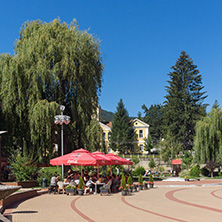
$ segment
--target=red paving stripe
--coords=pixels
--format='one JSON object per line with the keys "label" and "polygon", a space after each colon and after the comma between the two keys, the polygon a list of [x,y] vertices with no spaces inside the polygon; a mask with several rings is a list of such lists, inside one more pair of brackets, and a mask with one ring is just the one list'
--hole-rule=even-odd
{"label": "red paving stripe", "polygon": [[79,215],[86,220],[90,222],[95,222],[95,221],[88,217],[80,211],[78,210],[76,206],[75,207],[76,201],[81,197],[79,197],[75,199],[71,202],[71,208]]}
{"label": "red paving stripe", "polygon": [[164,215],[150,211],[142,208],[140,208],[128,203],[125,199],[125,197],[123,197],[121,198],[122,202],[123,202],[129,206],[142,211],[152,214],[158,216],[168,219],[181,222],[188,222],[186,221],[174,218]]}
{"label": "red paving stripe", "polygon": [[201,208],[207,210],[213,211],[215,212],[222,213],[222,210],[215,208],[209,207],[202,205],[192,203],[181,200],[175,197],[174,198],[174,193],[180,191],[187,189],[188,188],[182,188],[184,189],[179,189],[170,191],[165,194],[165,195],[169,200],[174,201],[178,203],[179,203],[195,207]]}
{"label": "red paving stripe", "polygon": [[222,190],[220,189],[214,191],[213,192],[212,190],[211,195],[217,198],[222,199],[222,197],[216,195],[215,192]]}

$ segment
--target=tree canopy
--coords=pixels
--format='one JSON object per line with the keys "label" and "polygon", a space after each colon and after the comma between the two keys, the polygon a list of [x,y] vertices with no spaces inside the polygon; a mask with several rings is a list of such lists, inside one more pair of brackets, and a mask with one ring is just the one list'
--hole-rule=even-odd
{"label": "tree canopy", "polygon": [[205,114],[205,110],[206,106],[203,102],[206,97],[206,92],[202,91],[204,87],[202,84],[202,77],[198,70],[196,65],[194,65],[192,60],[186,52],[182,51],[180,56],[176,62],[175,66],[172,66],[172,71],[167,75],[171,78],[168,82],[170,86],[166,86],[167,95],[165,97],[166,99],[164,109],[164,119],[165,131],[173,136],[175,140],[181,144],[181,148],[187,150],[192,149],[193,145],[193,139],[195,132],[195,125],[197,121],[201,119]]}
{"label": "tree canopy", "polygon": [[134,136],[134,131],[131,126],[130,124],[130,120],[128,112],[125,107],[121,98],[118,104],[117,109],[117,110],[114,115],[114,120],[113,118],[111,133],[110,142],[110,146],[113,150],[117,150],[121,153],[125,153],[129,151],[133,136]]}
{"label": "tree canopy", "polygon": [[20,33],[19,38],[15,44],[15,53],[12,57],[8,54],[2,54],[0,58],[0,101],[2,105],[2,112],[7,123],[8,137],[8,141],[11,141],[11,146],[23,147],[23,138],[25,138],[29,152],[33,152],[37,153],[41,156],[45,156],[52,151],[53,142],[59,141],[59,138],[55,139],[55,130],[61,130],[54,125],[53,121],[54,115],[60,114],[59,108],[59,104],[65,105],[65,115],[71,116],[71,122],[68,126],[64,127],[64,139],[66,152],[76,147],[84,147],[87,141],[86,128],[90,123],[92,114],[98,104],[98,95],[101,89],[102,76],[103,66],[101,60],[100,45],[99,40],[86,31],[80,31],[78,26],[75,20],[69,24],[63,23],[60,20],[56,19],[49,23],[45,23],[39,20],[25,23],[22,27]]}
{"label": "tree canopy", "polygon": [[206,163],[212,166],[209,168],[214,168],[218,166],[218,164],[222,165],[222,112],[221,108],[219,108],[217,104],[213,106],[213,107],[208,115],[201,120],[197,122],[196,129],[196,135],[194,141],[195,156],[195,160],[199,163]]}

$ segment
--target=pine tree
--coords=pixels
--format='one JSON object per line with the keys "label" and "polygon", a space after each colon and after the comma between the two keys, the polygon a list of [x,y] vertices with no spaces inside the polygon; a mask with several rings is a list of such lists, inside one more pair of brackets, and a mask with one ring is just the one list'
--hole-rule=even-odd
{"label": "pine tree", "polygon": [[202,92],[203,88],[202,81],[202,76],[200,75],[196,65],[194,65],[192,60],[187,53],[183,51],[180,56],[176,63],[172,68],[173,71],[168,74],[170,78],[168,82],[169,86],[166,87],[167,95],[166,95],[164,120],[165,130],[167,133],[172,135],[174,140],[181,144],[182,149],[192,149],[193,145],[193,139],[195,132],[195,125],[198,120],[205,115],[205,111],[206,105],[203,104],[204,99],[208,96],[205,96],[205,92]]}
{"label": "pine tree", "polygon": [[113,118],[111,133],[110,142],[110,146],[113,150],[117,150],[121,153],[126,153],[129,151],[133,136],[134,136],[134,131],[130,125],[130,119],[127,111],[123,103],[122,99],[121,98],[119,104],[118,102],[117,110],[114,115],[114,120]]}
{"label": "pine tree", "polygon": [[145,104],[141,107],[144,111],[145,115],[143,119],[143,121],[150,125],[150,134],[152,138],[152,144],[155,145],[158,143],[161,138],[163,134],[163,122],[164,110],[162,105],[158,104],[151,105],[148,110]]}

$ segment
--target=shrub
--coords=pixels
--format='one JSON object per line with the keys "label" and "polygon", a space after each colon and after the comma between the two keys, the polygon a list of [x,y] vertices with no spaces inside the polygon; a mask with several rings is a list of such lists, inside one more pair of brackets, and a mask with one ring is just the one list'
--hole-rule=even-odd
{"label": "shrub", "polygon": [[138,180],[139,184],[142,185],[143,185],[143,178],[141,174],[140,173]]}
{"label": "shrub", "polygon": [[136,168],[134,172],[134,175],[139,176],[140,174],[143,175],[145,174],[145,170],[144,167],[143,167],[140,166]]}
{"label": "shrub", "polygon": [[50,181],[52,177],[53,176],[58,174],[57,171],[61,172],[61,167],[57,168],[58,167],[47,167],[39,169],[38,174],[37,181],[40,186],[42,182],[43,177],[44,178],[48,179],[47,180],[47,183],[49,186],[50,182]]}
{"label": "shrub", "polygon": [[84,185],[82,177],[80,177],[79,180],[78,188],[80,189],[84,189]]}
{"label": "shrub", "polygon": [[191,175],[189,176],[195,177],[199,177],[200,171],[200,166],[198,165],[194,165],[196,166],[192,167],[189,174]]}
{"label": "shrub", "polygon": [[150,174],[149,178],[149,182],[151,183],[155,182],[154,181],[152,174]]}
{"label": "shrub", "polygon": [[180,172],[179,176],[183,178],[186,177],[190,176],[189,175],[189,171],[188,170],[184,170]]}
{"label": "shrub", "polygon": [[152,169],[156,167],[156,165],[154,159],[152,158],[149,163],[149,167]]}
{"label": "shrub", "polygon": [[159,166],[159,170],[161,173],[165,170],[163,166]]}
{"label": "shrub", "polygon": [[17,181],[26,181],[31,179],[33,174],[37,173],[37,167],[32,158],[31,158],[27,156],[22,156],[21,153],[19,153],[15,152],[11,157],[10,161],[9,161],[10,163],[13,175],[15,176]]}
{"label": "shrub", "polygon": [[127,184],[132,185],[133,183],[133,181],[131,176],[130,174],[127,180]]}
{"label": "shrub", "polygon": [[77,188],[73,185],[70,185],[66,186],[67,191],[68,190]]}
{"label": "shrub", "polygon": [[120,187],[122,187],[122,189],[126,189],[126,183],[125,176],[123,174],[121,178],[121,183]]}

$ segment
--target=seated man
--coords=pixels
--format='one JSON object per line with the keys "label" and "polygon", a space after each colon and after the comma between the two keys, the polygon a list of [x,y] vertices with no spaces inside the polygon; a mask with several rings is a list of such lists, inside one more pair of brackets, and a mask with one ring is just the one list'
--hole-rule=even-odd
{"label": "seated man", "polygon": [[57,190],[57,187],[58,189],[57,183],[59,180],[59,175],[58,174],[56,175],[51,178],[50,185],[48,193],[52,192],[53,190],[55,194]]}
{"label": "seated man", "polygon": [[69,169],[67,173],[67,181],[70,182],[73,176],[73,173],[71,169]]}

